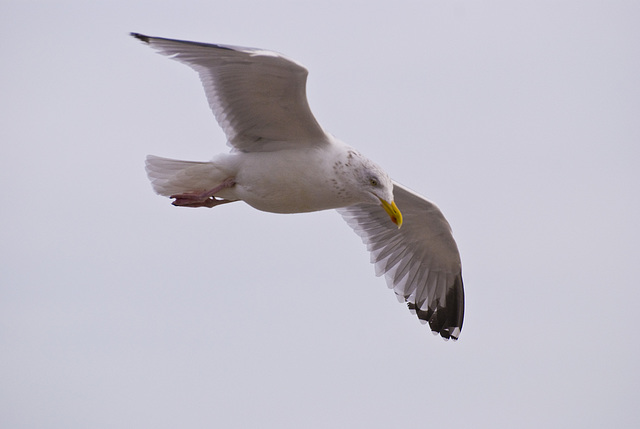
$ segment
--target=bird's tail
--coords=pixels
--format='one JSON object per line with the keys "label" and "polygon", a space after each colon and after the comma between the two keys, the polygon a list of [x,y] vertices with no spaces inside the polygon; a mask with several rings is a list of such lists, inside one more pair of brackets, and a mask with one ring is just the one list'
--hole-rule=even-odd
{"label": "bird's tail", "polygon": [[213,162],[199,162],[176,160],[149,155],[146,159],[146,172],[154,190],[158,195],[167,196],[189,192],[198,192],[211,189],[218,185],[225,179],[224,174]]}

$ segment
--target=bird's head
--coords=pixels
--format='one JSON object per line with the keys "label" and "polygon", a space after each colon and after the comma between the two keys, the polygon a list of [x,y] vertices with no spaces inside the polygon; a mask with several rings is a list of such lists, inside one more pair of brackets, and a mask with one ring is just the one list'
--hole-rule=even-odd
{"label": "bird's head", "polygon": [[402,214],[394,202],[393,187],[393,182],[387,173],[379,166],[373,162],[357,153],[352,162],[358,166],[353,170],[357,172],[356,175],[360,188],[364,190],[365,198],[372,203],[377,204],[381,204],[383,208],[389,216],[392,222],[400,228],[403,221]]}

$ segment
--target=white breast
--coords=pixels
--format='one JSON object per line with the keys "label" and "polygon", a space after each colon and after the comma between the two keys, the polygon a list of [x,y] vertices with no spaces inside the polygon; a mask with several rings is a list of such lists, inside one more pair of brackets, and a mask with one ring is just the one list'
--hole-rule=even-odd
{"label": "white breast", "polygon": [[237,163],[236,186],[230,190],[236,198],[240,199],[255,208],[264,211],[278,213],[296,213],[316,211],[348,206],[359,202],[346,190],[344,172],[333,167],[340,158],[340,153],[328,157],[327,151],[312,150],[296,150],[271,152],[237,153],[229,155]]}

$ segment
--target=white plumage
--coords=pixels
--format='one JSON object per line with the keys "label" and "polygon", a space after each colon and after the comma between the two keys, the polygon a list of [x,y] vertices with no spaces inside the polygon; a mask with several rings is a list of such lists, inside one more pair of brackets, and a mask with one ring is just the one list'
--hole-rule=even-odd
{"label": "white plumage", "polygon": [[210,107],[227,137],[232,152],[218,155],[208,162],[181,161],[151,156],[147,157],[147,173],[157,194],[174,198],[174,206],[209,207],[240,200],[260,210],[279,213],[292,213],[337,209],[368,247],[378,276],[384,274],[388,284],[419,318],[444,338],[458,339],[463,323],[464,299],[460,257],[448,223],[438,208],[423,197],[392,181],[380,167],[353,149],[324,132],[311,113],[306,97],[307,70],[301,65],[277,53],[258,49],[198,43],[131,34],[171,58],[186,64],[199,73]]}

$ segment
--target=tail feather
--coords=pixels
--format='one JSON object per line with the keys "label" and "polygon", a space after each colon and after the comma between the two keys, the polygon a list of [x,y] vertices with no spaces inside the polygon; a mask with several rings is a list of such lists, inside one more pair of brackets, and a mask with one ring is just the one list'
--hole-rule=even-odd
{"label": "tail feather", "polygon": [[223,173],[212,162],[202,162],[184,161],[165,158],[149,155],[146,159],[146,172],[154,190],[158,195],[167,196],[188,192],[197,192],[211,189],[220,184],[225,178]]}

